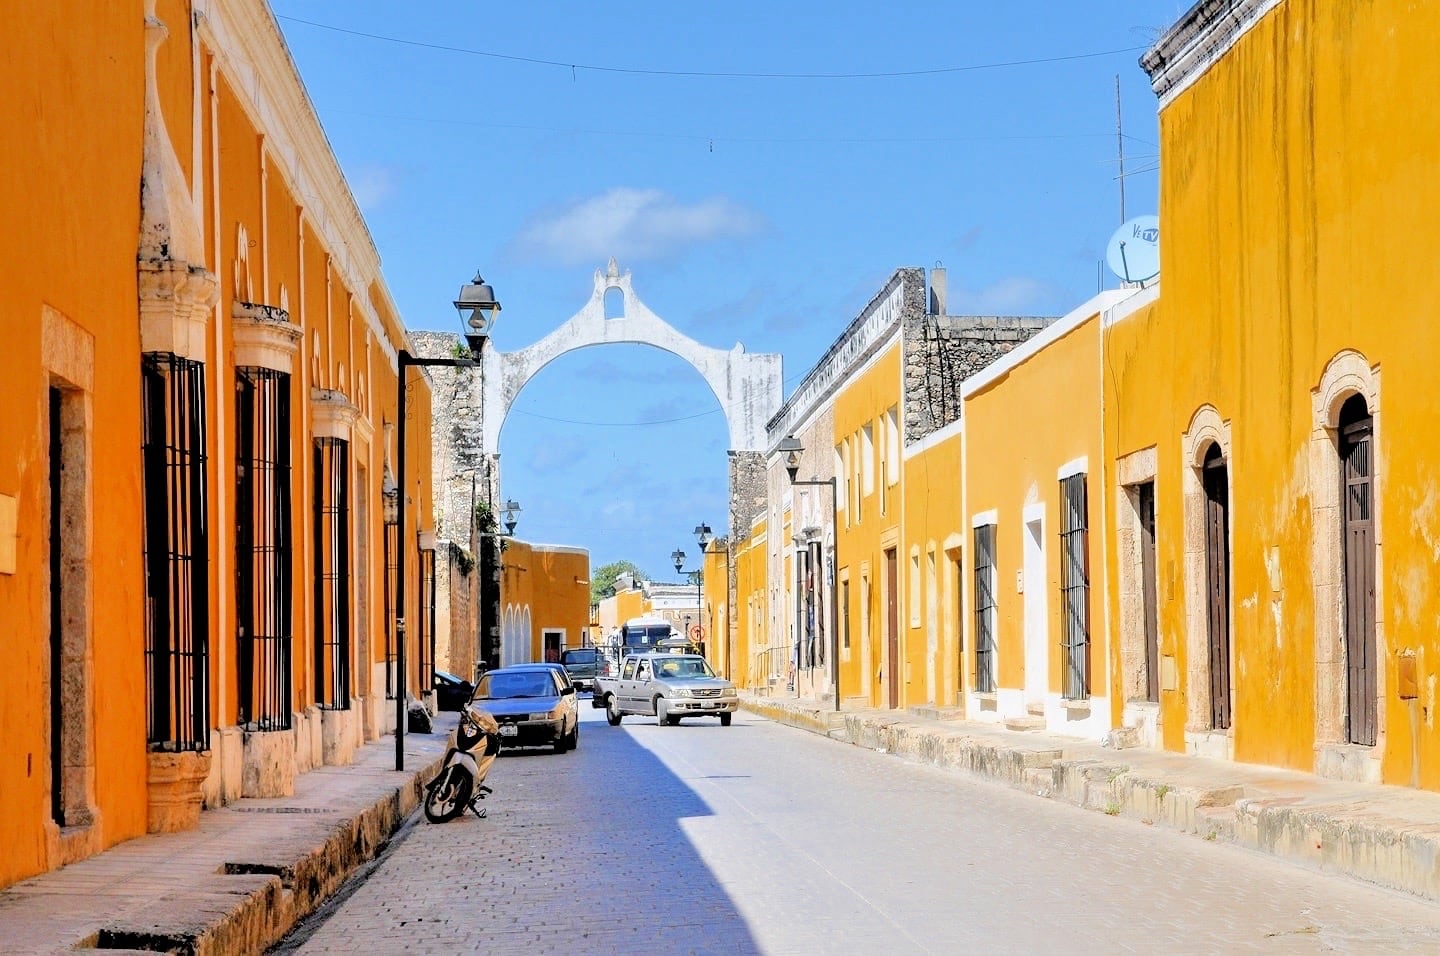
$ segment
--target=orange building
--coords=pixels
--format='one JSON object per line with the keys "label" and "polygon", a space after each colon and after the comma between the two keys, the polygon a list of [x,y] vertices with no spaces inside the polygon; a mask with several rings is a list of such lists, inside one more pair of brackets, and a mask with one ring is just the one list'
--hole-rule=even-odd
{"label": "orange building", "polygon": [[[384,286],[377,253],[263,0],[207,4],[202,15],[183,0],[121,0],[103,4],[23,4],[8,13],[10,94],[0,99],[0,123],[17,138],[0,191],[9,227],[0,231],[0,334],[0,572],[0,613],[8,654],[0,691],[0,887],[145,833],[193,826],[199,811],[245,795],[284,795],[310,767],[349,762],[356,746],[392,729],[395,649],[386,621],[386,566],[401,568],[417,601],[422,583],[417,549],[386,557],[383,493],[401,452],[391,446],[405,328]],[[406,489],[393,489],[412,529],[429,525],[429,391],[412,372]],[[429,678],[424,652],[412,654],[403,682],[413,693]]]}
{"label": "orange building", "polygon": [[532,544],[511,538],[505,541],[502,551],[501,603],[501,665],[539,661],[558,662],[562,649],[586,646],[589,642],[590,603],[589,552],[579,547]]}

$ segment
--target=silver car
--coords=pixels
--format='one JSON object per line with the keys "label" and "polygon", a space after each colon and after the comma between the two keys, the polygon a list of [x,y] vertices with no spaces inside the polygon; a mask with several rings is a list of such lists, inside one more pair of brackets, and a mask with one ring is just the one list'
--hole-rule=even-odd
{"label": "silver car", "polygon": [[[729,726],[738,707],[738,696],[732,683],[716,675],[706,660],[699,655],[650,653],[626,658],[621,673],[606,701],[609,724],[618,725],[625,714],[654,715],[662,725],[676,726],[684,717],[717,716],[723,726]],[[602,681],[602,687],[610,682]]]}

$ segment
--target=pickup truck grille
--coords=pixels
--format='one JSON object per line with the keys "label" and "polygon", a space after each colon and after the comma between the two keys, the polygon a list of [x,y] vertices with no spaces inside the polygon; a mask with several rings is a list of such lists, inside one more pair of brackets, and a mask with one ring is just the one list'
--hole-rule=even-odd
{"label": "pickup truck grille", "polygon": [[721,695],[721,690],[717,688],[711,688],[707,689],[696,689],[692,692],[694,697],[708,698],[711,697],[717,697]]}

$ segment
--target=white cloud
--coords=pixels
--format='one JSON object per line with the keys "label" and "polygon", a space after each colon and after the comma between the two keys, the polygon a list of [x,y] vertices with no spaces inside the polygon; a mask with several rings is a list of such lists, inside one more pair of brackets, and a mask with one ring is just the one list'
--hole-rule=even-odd
{"label": "white cloud", "polygon": [[535,217],[523,229],[513,244],[522,257],[549,260],[568,265],[603,261],[611,257],[627,262],[672,255],[687,245],[746,236],[762,228],[762,216],[724,197],[714,197],[687,204],[660,190],[618,187]]}
{"label": "white cloud", "polygon": [[390,167],[370,165],[359,169],[347,179],[351,191],[362,212],[371,212],[378,207],[396,191],[396,170]]}

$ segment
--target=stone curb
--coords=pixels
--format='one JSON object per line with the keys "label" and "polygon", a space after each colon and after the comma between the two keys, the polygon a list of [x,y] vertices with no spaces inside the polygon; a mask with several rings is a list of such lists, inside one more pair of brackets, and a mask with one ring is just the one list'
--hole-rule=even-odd
{"label": "stone curb", "polygon": [[[1027,746],[1026,733],[964,722],[940,711],[836,713],[805,701],[742,697],[741,707],[756,715],[861,747],[996,781],[1026,792],[1115,816],[1123,816],[1262,852],[1286,861],[1350,876],[1433,900],[1440,900],[1440,795],[1396,788],[1313,780],[1310,787],[1293,781],[1302,775],[1274,773],[1257,783],[1265,768],[1234,769],[1226,780],[1196,781],[1203,776],[1225,777],[1226,766],[1182,773],[1143,764],[1177,756],[1147,751],[1130,760],[1124,751],[1106,751],[1104,760],[1088,754],[1099,746],[1077,740],[1072,748],[1043,737]],[[1333,782],[1329,800],[1323,791]]]}
{"label": "stone curb", "polygon": [[[155,945],[196,956],[231,956],[238,953],[260,953],[284,937],[300,920],[314,912],[360,866],[376,856],[420,802],[424,782],[430,780],[444,759],[439,757],[410,773],[407,779],[365,806],[339,808],[342,816],[317,843],[248,846],[245,860],[232,860],[205,885],[190,888],[183,908],[163,896],[141,910],[128,914],[124,922],[112,922],[87,944],[108,952],[128,945],[138,951],[154,951]],[[208,898],[207,903],[196,904],[195,894]]]}

